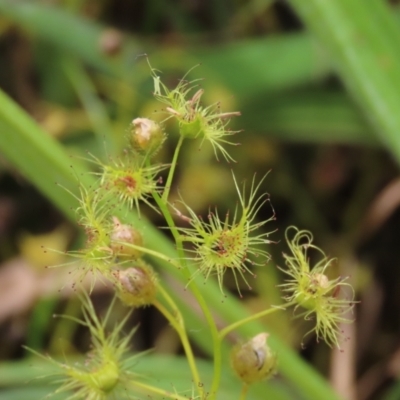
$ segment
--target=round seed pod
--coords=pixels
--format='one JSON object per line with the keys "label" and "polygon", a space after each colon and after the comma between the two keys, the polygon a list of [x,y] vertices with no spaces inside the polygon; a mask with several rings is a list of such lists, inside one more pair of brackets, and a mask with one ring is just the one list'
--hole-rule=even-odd
{"label": "round seed pod", "polygon": [[155,299],[157,291],[156,277],[154,272],[151,267],[143,263],[139,266],[131,267],[125,270],[120,270],[114,273],[116,281],[117,294],[123,303],[132,307],[137,307],[151,305]]}
{"label": "round seed pod", "polygon": [[132,121],[131,126],[129,134],[129,140],[131,145],[134,150],[141,154],[146,155],[153,156],[159,150],[165,139],[165,134],[162,129],[160,125],[154,121],[146,118],[137,118]]}
{"label": "round seed pod", "polygon": [[231,363],[232,367],[240,379],[247,384],[251,384],[268,378],[272,376],[275,370],[277,360],[276,355],[272,353],[266,342],[268,335],[267,333],[260,333],[244,344],[240,344],[234,347],[231,353]]}
{"label": "round seed pod", "polygon": [[138,249],[129,246],[130,244],[142,247],[143,245],[143,238],[140,232],[136,229],[129,225],[122,224],[117,217],[113,217],[114,226],[113,231],[110,237],[110,247],[115,255],[122,259],[137,259],[141,257],[143,253]]}

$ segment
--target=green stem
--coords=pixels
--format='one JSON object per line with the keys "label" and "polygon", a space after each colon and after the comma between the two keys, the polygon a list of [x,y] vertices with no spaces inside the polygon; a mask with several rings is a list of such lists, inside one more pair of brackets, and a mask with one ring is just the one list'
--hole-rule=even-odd
{"label": "green stem", "polygon": [[247,384],[243,384],[242,389],[241,391],[239,400],[244,400],[246,399],[249,387]]}
{"label": "green stem", "polygon": [[210,329],[211,335],[212,335],[213,347],[214,364],[213,379],[211,387],[210,392],[209,400],[214,400],[216,396],[219,387],[221,376],[222,359],[221,346],[221,342],[218,336],[218,330],[214,320],[204,299],[200,293],[198,287],[192,283],[190,283],[191,289],[197,300],[203,312]]}
{"label": "green stem", "polygon": [[182,272],[185,278],[190,282],[188,286],[196,299],[202,311],[210,330],[213,344],[214,368],[213,380],[208,400],[212,400],[216,398],[216,394],[220,383],[222,359],[221,350],[221,342],[219,338],[219,333],[209,308],[195,282],[191,278],[191,274],[187,264],[184,251],[182,239],[171,215],[166,204],[160,196],[155,192],[153,192],[153,197],[165,218],[173,236],[175,241],[178,254],[183,268]]}
{"label": "green stem", "polygon": [[185,354],[189,364],[194,382],[195,382],[200,394],[201,398],[203,398],[204,394],[203,386],[200,377],[195,361],[194,355],[190,344],[188,338],[181,313],[167,293],[159,286],[158,288],[163,296],[167,296],[166,299],[168,303],[172,302],[174,305],[173,309],[174,313],[172,314],[167,310],[165,306],[158,301],[154,301],[153,304],[167,319],[173,327],[179,336],[185,352]]}
{"label": "green stem", "polygon": [[257,319],[262,317],[273,313],[277,311],[281,311],[297,303],[293,301],[288,303],[281,307],[273,307],[266,310],[261,311],[246,318],[240,320],[226,327],[219,332],[219,337],[221,341],[229,332],[230,332],[236,329],[240,326]]}
{"label": "green stem", "polygon": [[183,325],[183,320],[181,313],[175,302],[172,298],[164,288],[163,286],[159,285],[158,288],[159,293],[162,295],[175,314],[177,319],[178,315],[180,316],[178,317],[182,319],[182,321],[179,322]]}
{"label": "green stem", "polygon": [[153,250],[141,246],[135,245],[131,243],[120,241],[116,241],[116,243],[120,243],[120,244],[140,251],[144,253],[160,259],[165,261],[178,268],[180,268],[180,265],[169,257],[168,257],[163,254]]}
{"label": "green stem", "polygon": [[[221,343],[218,330],[209,308],[195,282],[191,278],[191,273],[188,267],[181,236],[177,228],[167,205],[170,190],[180,150],[184,140],[184,139],[181,135],[175,149],[167,180],[162,197],[159,196],[157,192],[153,192],[153,196],[169,227],[174,238],[180,262],[183,268],[182,270],[184,277],[189,281],[188,286],[196,299],[202,311],[210,330],[213,344],[214,366],[213,383],[212,381],[211,391],[208,398],[210,400],[214,400],[220,383],[222,359],[221,350]],[[202,393],[203,389],[199,387],[198,390]]]}
{"label": "green stem", "polygon": [[177,163],[179,153],[184,140],[184,136],[180,136],[179,140],[175,149],[171,165],[167,179],[162,197],[162,201],[166,204],[168,201],[169,194],[172,183],[173,178]]}

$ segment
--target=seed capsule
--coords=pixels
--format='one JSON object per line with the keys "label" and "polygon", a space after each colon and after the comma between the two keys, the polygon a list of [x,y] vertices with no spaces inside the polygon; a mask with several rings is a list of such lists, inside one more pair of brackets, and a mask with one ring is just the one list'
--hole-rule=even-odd
{"label": "seed capsule", "polygon": [[141,257],[143,253],[139,250],[129,246],[129,244],[143,247],[143,238],[140,232],[129,225],[122,224],[117,217],[113,217],[114,227],[113,231],[110,238],[110,246],[114,254],[115,255],[123,259],[137,259]]}
{"label": "seed capsule", "polygon": [[152,304],[156,296],[157,289],[155,273],[153,271],[149,266],[142,264],[142,265],[115,272],[114,275],[116,279],[117,294],[123,303],[129,306],[136,307],[144,306]]}
{"label": "seed capsule", "polygon": [[272,376],[275,370],[276,364],[276,355],[272,353],[266,342],[268,335],[267,333],[260,333],[244,344],[238,345],[233,348],[231,355],[231,363],[232,367],[238,376],[244,383],[249,384],[257,382]]}
{"label": "seed capsule", "polygon": [[153,156],[160,148],[165,139],[165,135],[160,125],[154,121],[146,118],[137,118],[132,121],[132,127],[129,136],[130,142],[133,149],[142,154]]}

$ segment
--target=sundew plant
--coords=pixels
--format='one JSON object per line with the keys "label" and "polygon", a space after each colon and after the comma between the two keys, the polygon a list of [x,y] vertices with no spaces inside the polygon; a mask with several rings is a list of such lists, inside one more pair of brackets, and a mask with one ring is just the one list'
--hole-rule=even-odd
{"label": "sundew plant", "polygon": [[[251,291],[250,282],[256,278],[258,269],[270,267],[271,258],[268,249],[279,239],[279,232],[275,232],[272,222],[276,217],[269,196],[262,188],[268,180],[253,173],[244,183],[236,178],[231,150],[239,133],[229,129],[229,121],[240,112],[221,112],[219,104],[203,105],[204,90],[197,81],[189,81],[187,75],[173,88],[166,87],[157,71],[151,68],[155,99],[159,101],[165,116],[163,121],[158,122],[143,116],[136,116],[127,131],[125,151],[119,158],[102,161],[90,155],[90,159],[96,166],[96,184],[87,188],[81,182],[76,213],[78,222],[86,234],[86,241],[82,249],[71,253],[74,284],[81,295],[83,319],[74,321],[87,327],[91,335],[92,349],[82,364],[59,363],[46,356],[60,371],[55,376],[59,386],[52,394],[64,393],[67,399],[209,399],[221,399],[221,377],[223,366],[230,365],[241,384],[241,391],[237,393],[237,399],[246,400],[251,385],[274,377],[279,368],[279,354],[268,344],[269,332],[260,332],[252,337],[238,338],[238,328],[262,317],[275,313],[285,313],[310,320],[313,326],[309,334],[333,347],[340,347],[341,324],[351,322],[348,315],[354,304],[353,290],[344,276],[332,276],[331,267],[334,261],[315,245],[311,232],[290,226],[285,233],[288,251],[284,255],[285,264],[280,267],[287,279],[281,284],[283,304],[270,307],[229,324],[217,323],[212,312],[213,306],[202,293],[211,280],[217,283],[222,303],[227,296],[235,296],[225,288],[226,273],[233,277],[238,298],[242,299],[241,287]],[[103,321],[97,316],[90,298],[93,288],[106,281],[110,282],[115,293],[114,303],[119,302],[126,306],[128,316],[135,308],[150,306],[157,308],[176,332],[180,340],[192,378],[185,393],[161,388],[152,377],[134,373],[134,364],[140,362],[140,354],[133,357],[129,351],[129,342],[134,333],[125,331],[125,319],[112,329],[105,327],[113,306]],[[206,142],[211,145],[218,160],[232,170],[231,182],[237,197],[236,206],[227,212],[211,206],[205,215],[197,215],[181,194],[179,204],[172,202],[170,194],[181,152],[185,152],[185,142],[196,140],[201,148]],[[201,311],[212,342],[213,375],[210,382],[203,379],[196,353],[189,338],[191,327],[185,319],[179,305],[167,289],[164,271],[154,268],[153,261],[158,259],[170,264],[182,278],[183,286],[192,295]],[[142,207],[150,207],[162,216],[175,244],[177,257],[173,257],[146,245],[146,232],[124,220],[123,209],[141,216]],[[169,138],[165,128],[167,120],[175,120],[179,135],[171,161],[167,164],[156,163],[157,153]],[[91,282],[88,294],[79,284],[86,276]],[[230,356],[226,356],[226,346],[231,348]],[[316,255],[315,265],[309,261]],[[265,220],[260,216],[270,214]]]}

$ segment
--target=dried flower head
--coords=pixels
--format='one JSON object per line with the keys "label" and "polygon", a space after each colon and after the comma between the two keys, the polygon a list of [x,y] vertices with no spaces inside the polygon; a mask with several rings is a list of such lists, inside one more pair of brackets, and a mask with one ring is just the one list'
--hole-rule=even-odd
{"label": "dried flower head", "polygon": [[[290,255],[284,254],[287,269],[281,270],[291,278],[285,283],[281,285],[288,294],[285,298],[287,302],[293,302],[297,303],[296,309],[300,306],[307,310],[299,315],[307,319],[315,318],[315,327],[311,330],[316,332],[317,338],[322,338],[331,346],[335,346],[339,347],[338,337],[339,331],[339,324],[343,322],[348,323],[352,321],[342,315],[353,309],[354,303],[354,292],[350,284],[345,282],[346,278],[339,277],[334,279],[329,279],[327,275],[327,270],[332,263],[333,259],[328,259],[323,251],[312,243],[313,237],[309,231],[299,230],[295,227],[291,226],[286,231],[286,239],[291,253]],[[322,257],[320,261],[311,268],[309,262],[307,253],[309,249],[313,249],[320,253]],[[343,299],[338,297],[339,291],[343,288],[348,288],[351,293],[350,299]]]}
{"label": "dried flower head", "polygon": [[212,146],[217,159],[219,151],[227,161],[234,161],[224,146],[227,145],[238,145],[232,142],[228,138],[238,132],[228,130],[227,125],[231,117],[240,116],[241,112],[230,112],[222,113],[220,110],[220,104],[218,103],[205,107],[201,103],[201,98],[205,91],[197,86],[197,81],[186,81],[184,76],[179,82],[175,89],[169,90],[162,82],[153,68],[152,71],[154,83],[154,95],[157,100],[167,105],[165,110],[178,121],[180,134],[186,138],[193,139],[198,138],[202,140],[201,145],[204,141],[208,141]]}
{"label": "dried flower head", "polygon": [[183,240],[192,244],[194,249],[188,250],[194,252],[194,260],[198,265],[198,272],[203,274],[207,280],[211,274],[216,274],[221,292],[223,292],[223,276],[226,270],[230,269],[233,273],[237,287],[240,292],[237,274],[243,279],[249,288],[251,288],[244,275],[246,272],[255,276],[248,266],[257,265],[262,265],[268,262],[270,256],[264,248],[266,244],[271,243],[267,238],[271,232],[254,234],[260,228],[270,221],[274,219],[274,214],[271,218],[255,223],[256,215],[265,203],[270,201],[265,193],[257,197],[257,192],[265,177],[256,185],[254,177],[251,186],[250,193],[246,199],[245,186],[241,194],[234,175],[233,178],[239,199],[239,203],[234,212],[232,219],[228,212],[224,220],[220,219],[217,210],[209,213],[207,222],[195,214],[190,207],[183,203],[190,214],[190,228],[180,228]]}
{"label": "dried flower head", "polygon": [[231,353],[231,365],[235,372],[242,381],[247,384],[251,384],[271,377],[274,373],[276,368],[277,358],[275,354],[273,354],[267,343],[268,333],[260,333],[244,344],[240,344],[234,347]]}

